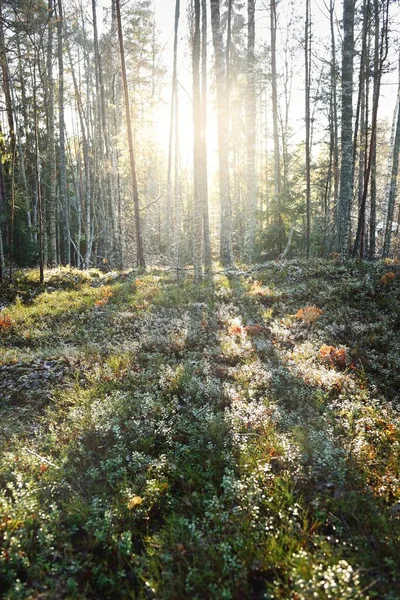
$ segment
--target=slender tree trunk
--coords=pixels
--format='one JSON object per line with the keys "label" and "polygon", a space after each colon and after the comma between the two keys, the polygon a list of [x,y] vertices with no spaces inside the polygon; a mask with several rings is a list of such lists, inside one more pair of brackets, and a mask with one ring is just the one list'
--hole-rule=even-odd
{"label": "slender tree trunk", "polygon": [[[355,121],[353,137],[353,190],[355,182],[355,174],[358,152],[358,207],[359,215],[362,206],[363,188],[367,166],[368,144],[368,138],[369,134],[368,127],[369,105],[369,75],[368,71],[369,57],[369,47],[368,40],[370,9],[370,4],[369,0],[363,0],[362,15],[363,13],[362,40],[362,47],[360,61],[358,95]],[[362,234],[360,247],[362,252],[363,235]],[[364,218],[363,216],[362,229],[364,229]]]}
{"label": "slender tree trunk", "polygon": [[331,125],[332,135],[333,171],[333,206],[336,211],[337,205],[339,189],[339,152],[338,135],[337,94],[337,80],[336,57],[336,46],[334,24],[334,4],[335,0],[330,0],[329,12],[330,16],[331,48],[331,62],[330,77],[331,87],[332,109],[332,120]]}
{"label": "slender tree trunk", "polygon": [[305,152],[306,180],[306,258],[309,259],[310,253],[310,241],[311,219],[311,179],[310,160],[311,156],[310,137],[311,122],[310,119],[310,95],[311,73],[311,41],[310,37],[311,27],[311,15],[310,0],[306,0],[305,38],[305,125],[306,129]]}
{"label": "slender tree trunk", "polygon": [[47,157],[49,174],[48,193],[48,219],[49,217],[50,252],[49,261],[51,266],[55,266],[58,262],[57,257],[56,209],[57,205],[56,188],[56,168],[55,145],[55,127],[54,104],[53,54],[53,41],[54,13],[53,0],[48,0],[48,32],[47,55],[47,91],[48,95],[47,99],[48,103],[47,109],[48,121],[48,136]]}
{"label": "slender tree trunk", "polygon": [[368,157],[364,181],[363,194],[359,211],[358,225],[356,238],[353,250],[354,257],[360,249],[363,232],[363,225],[365,218],[367,194],[372,164],[373,150],[376,144],[377,130],[377,118],[381,80],[383,68],[388,52],[388,41],[387,37],[388,27],[388,18],[389,4],[390,0],[385,0],[382,7],[383,11],[381,34],[381,40],[378,63],[375,67],[374,93],[371,123],[371,131]]}
{"label": "slender tree trunk", "polygon": [[117,252],[116,243],[116,235],[117,227],[114,202],[114,197],[113,180],[111,170],[111,149],[108,125],[106,115],[106,105],[102,63],[98,39],[97,17],[96,8],[96,0],[92,0],[93,25],[94,35],[95,61],[98,86],[99,100],[99,112],[101,124],[101,134],[102,138],[99,142],[101,149],[100,155],[103,161],[105,169],[103,174],[105,191],[103,205],[104,203],[104,211],[107,223],[106,234],[106,251],[109,252],[111,262],[115,261]]}
{"label": "slender tree trunk", "polygon": [[194,145],[193,158],[194,191],[193,196],[193,255],[194,275],[196,280],[202,279],[202,213],[203,191],[201,183],[202,175],[201,122],[200,72],[200,51],[201,47],[200,32],[200,0],[194,0],[194,28],[192,44],[192,64],[193,86],[193,141]]}
{"label": "slender tree trunk", "polygon": [[233,0],[227,0],[227,32],[225,53],[226,71],[226,111],[228,115],[228,127],[230,128],[230,122],[231,115],[230,106],[231,84],[231,54],[232,32],[232,22]]}
{"label": "slender tree trunk", "polygon": [[74,89],[75,96],[82,138],[83,156],[85,175],[85,227],[86,241],[85,264],[85,268],[89,270],[92,261],[93,239],[92,199],[92,179],[89,147],[85,122],[85,116],[78,84],[72,60],[71,50],[67,40],[67,48]]}
{"label": "slender tree trunk", "polygon": [[353,129],[352,125],[353,111],[353,70],[354,48],[354,22],[355,0],[343,0],[343,42],[342,65],[342,117],[341,148],[342,158],[340,178],[340,189],[337,216],[337,250],[343,256],[347,256],[349,249],[349,235],[352,198],[353,160]]}
{"label": "slender tree trunk", "polygon": [[[44,281],[44,259],[43,210],[41,186],[41,176],[40,178],[41,169],[39,151],[39,118],[37,102],[36,66],[34,63],[33,68],[33,108],[34,120],[35,142],[35,172],[37,191],[37,195],[38,203],[37,207],[38,215],[38,247],[39,261],[40,281],[41,285]],[[37,64],[39,64],[39,56],[36,52]]]}
{"label": "slender tree trunk", "polygon": [[248,36],[247,59],[247,96],[246,100],[247,142],[247,171],[246,175],[247,195],[247,224],[245,238],[245,254],[247,261],[251,261],[254,255],[255,243],[257,199],[256,172],[256,99],[255,76],[255,0],[248,0],[247,8],[248,18]]}
{"label": "slender tree trunk", "polygon": [[[17,43],[18,60],[19,82],[21,93],[21,109],[23,121],[23,126],[26,137],[26,145],[25,156],[27,152],[27,149],[32,147],[32,137],[30,131],[30,126],[28,116],[28,102],[26,93],[27,83],[23,74],[22,63],[22,51],[20,39],[17,35],[16,43]],[[22,176],[24,188],[28,202],[27,213],[27,220],[28,228],[31,240],[35,243],[36,239],[34,228],[36,224],[35,219],[36,208],[35,207],[35,194],[27,184],[29,171],[31,171],[29,161],[26,161],[27,167],[26,171],[24,164]],[[21,153],[19,149],[19,156]]]}
{"label": "slender tree trunk", "polygon": [[227,84],[224,60],[223,44],[220,21],[220,4],[219,0],[210,0],[212,30],[215,61],[215,68],[217,99],[218,133],[219,170],[220,184],[220,259],[222,264],[227,266],[231,264],[233,260],[232,251],[232,211],[230,194],[229,175],[229,123],[226,104],[227,100]]}
{"label": "slender tree trunk", "polygon": [[2,282],[4,278],[6,269],[5,263],[3,242],[2,229],[2,220],[1,218],[6,208],[7,203],[5,186],[2,156],[0,152],[0,282]]}
{"label": "slender tree trunk", "polygon": [[58,41],[58,60],[59,80],[58,97],[59,119],[59,167],[60,177],[59,190],[60,202],[62,210],[63,251],[63,260],[64,264],[70,264],[71,260],[70,243],[69,214],[69,204],[67,194],[66,156],[65,147],[65,128],[64,105],[64,72],[63,49],[63,43],[64,39],[63,32],[63,11],[62,0],[58,0],[58,17],[57,21]]}
{"label": "slender tree trunk", "polygon": [[281,227],[281,177],[279,132],[278,121],[278,106],[277,83],[276,50],[276,29],[277,25],[276,6],[276,0],[270,0],[270,21],[271,43],[271,83],[273,131],[274,147],[274,194],[277,206],[276,226],[279,232],[278,250],[281,255],[282,251],[282,242],[280,233]]}
{"label": "slender tree trunk", "polygon": [[177,99],[177,66],[178,44],[179,23],[180,15],[180,0],[176,0],[175,5],[174,30],[173,61],[173,69],[171,95],[170,118],[168,153],[167,186],[167,195],[165,220],[165,238],[167,255],[172,256],[171,247],[171,240],[173,239],[174,223],[172,197],[172,170],[173,148],[174,121],[176,111],[175,106]]}
{"label": "slender tree trunk", "polygon": [[209,220],[208,191],[208,171],[207,148],[207,0],[201,0],[201,16],[202,20],[201,43],[201,142],[202,164],[202,184],[203,206],[203,247],[205,271],[208,272],[211,270],[211,265],[212,261],[211,256],[210,229]]}
{"label": "slender tree trunk", "polygon": [[268,147],[269,133],[268,121],[269,113],[269,104],[268,99],[269,95],[267,82],[265,85],[265,218],[266,226],[269,227],[270,223],[270,201],[269,178],[269,151]]}
{"label": "slender tree trunk", "polygon": [[175,140],[174,155],[174,196],[173,219],[172,227],[173,235],[173,252],[175,265],[177,269],[177,278],[179,282],[179,278],[181,239],[181,226],[182,222],[180,172],[180,147],[179,124],[179,90],[177,85],[176,88],[174,110],[174,136]]}
{"label": "slender tree trunk", "polygon": [[[372,260],[375,258],[376,250],[376,215],[377,193],[376,176],[377,178],[377,145],[376,139],[372,151],[371,164],[371,168],[370,213],[369,244],[369,259]],[[375,88],[378,84],[379,47],[379,4],[378,0],[374,0],[374,26],[375,30],[374,39],[374,98],[380,91]]]}
{"label": "slender tree trunk", "polygon": [[142,232],[139,208],[139,201],[137,184],[132,132],[130,108],[126,69],[123,37],[121,17],[120,6],[120,0],[115,0],[116,11],[121,62],[122,77],[124,92],[128,139],[130,159],[131,179],[135,218],[135,224],[137,251],[137,261],[140,268],[146,268],[142,236]]}

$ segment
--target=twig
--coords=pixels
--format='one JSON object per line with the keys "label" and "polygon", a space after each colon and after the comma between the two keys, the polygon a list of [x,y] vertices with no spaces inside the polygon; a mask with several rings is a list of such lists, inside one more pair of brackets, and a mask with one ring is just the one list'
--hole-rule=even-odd
{"label": "twig", "polygon": [[41,461],[44,462],[57,469],[59,469],[59,467],[44,457],[40,455],[26,447],[23,447],[23,451],[24,450],[31,455],[35,457]]}

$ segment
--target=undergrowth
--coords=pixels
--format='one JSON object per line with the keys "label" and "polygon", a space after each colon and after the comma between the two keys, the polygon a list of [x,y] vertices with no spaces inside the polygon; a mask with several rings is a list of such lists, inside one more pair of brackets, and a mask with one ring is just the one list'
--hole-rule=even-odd
{"label": "undergrowth", "polygon": [[170,272],[83,273],[70,269],[48,270],[44,286],[37,285],[37,271],[22,272],[1,292],[0,333],[1,436],[0,447],[0,596],[9,600],[67,598],[254,599],[332,600],[400,599],[400,489],[399,484],[400,422],[399,281],[392,265],[356,263],[341,265],[326,261],[290,262],[211,276],[198,285],[188,276],[178,285]]}

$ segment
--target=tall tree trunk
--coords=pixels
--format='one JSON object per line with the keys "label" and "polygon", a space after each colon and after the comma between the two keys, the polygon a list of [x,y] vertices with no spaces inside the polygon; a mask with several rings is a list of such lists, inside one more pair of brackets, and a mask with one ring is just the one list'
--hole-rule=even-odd
{"label": "tall tree trunk", "polygon": [[269,134],[268,120],[269,114],[269,104],[268,99],[269,97],[267,81],[265,84],[265,109],[264,107],[265,113],[265,167],[264,171],[265,175],[265,218],[266,226],[269,227],[270,223],[270,205],[269,172],[269,150],[268,146]]}
{"label": "tall tree trunk", "polygon": [[84,226],[86,237],[85,268],[90,269],[92,258],[93,242],[92,195],[92,178],[88,138],[86,131],[85,116],[80,91],[73,64],[72,59],[70,46],[67,40],[67,48],[74,89],[75,97],[77,108],[82,138],[84,168],[85,172],[85,183],[84,187],[85,191],[85,224]]}
{"label": "tall tree trunk", "polygon": [[64,264],[70,264],[71,260],[70,243],[69,212],[69,206],[67,194],[66,156],[65,147],[65,128],[64,105],[64,72],[63,49],[63,42],[64,38],[63,33],[64,28],[63,23],[63,11],[62,0],[58,0],[58,17],[57,21],[58,41],[58,60],[59,80],[58,97],[59,119],[59,167],[60,177],[59,190],[60,202],[62,210],[63,251],[63,260]]}
{"label": "tall tree trunk", "polygon": [[179,89],[177,84],[176,86],[174,108],[174,179],[174,200],[172,228],[173,234],[173,254],[175,265],[177,269],[177,278],[179,282],[180,257],[181,241],[181,225],[182,221],[181,208],[181,193],[180,170],[180,152],[179,119]]}
{"label": "tall tree trunk", "polygon": [[[387,57],[388,51],[388,40],[387,36],[388,30],[388,18],[389,4],[390,0],[385,0],[382,4],[383,13],[381,33],[381,39],[378,64],[375,67],[374,89],[370,140],[368,157],[364,180],[363,194],[359,211],[358,225],[357,230],[356,239],[354,244],[353,255],[356,255],[360,247],[363,234],[363,226],[365,218],[367,194],[372,164],[373,151],[376,144],[377,130],[377,118],[381,80],[383,71],[384,63]],[[378,27],[378,22],[374,24]]]}
{"label": "tall tree trunk", "polygon": [[247,223],[245,239],[245,255],[247,260],[251,261],[254,255],[255,243],[257,199],[256,172],[256,99],[255,76],[255,0],[248,0],[247,8],[248,18],[248,36],[247,59],[247,88],[246,117],[247,125],[246,129],[247,139],[247,171],[246,175],[247,197]]}
{"label": "tall tree trunk", "polygon": [[[356,163],[357,165],[357,151],[358,153],[358,207],[359,215],[362,205],[362,200],[364,189],[364,183],[368,159],[368,142],[369,132],[368,128],[369,106],[369,44],[370,4],[370,0],[363,0],[362,15],[363,13],[362,40],[362,47],[360,61],[358,95],[355,121],[353,137],[353,188],[354,190]],[[362,232],[360,245],[361,257],[363,250],[363,234]],[[365,226],[365,219],[363,214],[361,227],[363,233]]]}
{"label": "tall tree trunk", "polygon": [[203,243],[204,263],[206,272],[209,272],[211,268],[211,251],[210,234],[209,217],[208,194],[208,171],[207,148],[207,0],[201,0],[201,17],[202,19],[201,44],[201,135],[202,169],[202,183],[203,205]]}
{"label": "tall tree trunk", "polygon": [[281,177],[279,132],[278,121],[278,105],[277,82],[276,51],[276,30],[277,26],[276,5],[276,0],[270,0],[270,22],[271,44],[271,82],[272,108],[273,128],[274,150],[274,194],[277,205],[276,225],[278,232],[278,246],[279,254],[281,254],[283,249],[281,237],[280,233],[282,221],[281,196]]}
{"label": "tall tree trunk", "polygon": [[2,282],[5,276],[5,271],[6,269],[4,255],[3,239],[2,232],[2,216],[6,208],[7,202],[6,197],[6,193],[4,179],[3,165],[1,153],[0,154],[0,282]]}
{"label": "tall tree trunk", "polygon": [[343,0],[343,41],[342,64],[342,110],[341,147],[342,159],[340,177],[340,187],[337,216],[337,249],[343,257],[347,255],[349,248],[349,235],[352,198],[353,160],[353,130],[352,126],[353,110],[353,70],[354,48],[354,22],[355,0]]}
{"label": "tall tree trunk", "polygon": [[333,165],[333,206],[336,211],[337,205],[339,189],[339,155],[338,132],[337,97],[337,81],[336,58],[336,46],[334,24],[334,4],[335,0],[330,0],[329,10],[330,18],[331,48],[331,60],[330,77],[332,109],[331,112],[331,137]]}
{"label": "tall tree trunk", "polygon": [[231,55],[232,33],[232,22],[233,0],[227,0],[227,23],[226,46],[225,51],[226,73],[226,109],[228,116],[228,129],[230,126],[230,120],[231,116],[230,109],[231,82]]}
{"label": "tall tree trunk", "polygon": [[137,251],[137,261],[140,268],[146,268],[142,236],[142,232],[139,208],[139,201],[137,184],[132,132],[130,108],[126,69],[123,37],[121,17],[120,6],[120,0],[116,0],[116,11],[121,62],[122,76],[124,91],[128,141],[129,146],[130,164],[132,189],[135,218],[135,224]]}
{"label": "tall tree trunk", "polygon": [[[38,232],[38,247],[39,261],[40,283],[44,283],[44,256],[43,213],[43,208],[41,186],[41,175],[40,177],[41,170],[39,150],[39,113],[37,103],[36,63],[33,63],[33,106],[34,122],[35,144],[35,172],[37,191]],[[36,55],[38,65],[39,63],[39,54],[37,50]]]}
{"label": "tall tree trunk", "polygon": [[167,184],[167,196],[165,220],[165,233],[166,251],[167,255],[172,256],[171,247],[171,241],[173,238],[174,223],[172,197],[172,170],[173,148],[174,119],[176,113],[175,106],[177,102],[177,65],[178,43],[178,39],[180,12],[180,0],[176,0],[175,5],[174,30],[173,59],[173,69],[171,95],[170,118],[168,153]]}
{"label": "tall tree trunk", "polygon": [[192,64],[193,86],[193,166],[194,183],[193,204],[193,255],[194,275],[196,280],[202,279],[202,204],[203,200],[202,177],[202,158],[201,135],[201,108],[200,85],[200,0],[194,0],[194,28],[192,44]]}
{"label": "tall tree trunk", "polygon": [[311,125],[310,114],[310,98],[311,76],[311,38],[310,34],[311,30],[311,15],[310,0],[306,0],[305,38],[305,125],[306,129],[305,152],[306,180],[306,258],[309,259],[310,253],[310,241],[311,219],[311,182],[310,159],[311,155],[310,138]]}
{"label": "tall tree trunk", "polygon": [[227,98],[227,85],[224,58],[223,45],[220,21],[220,5],[219,0],[210,0],[212,30],[215,61],[215,68],[217,99],[218,133],[219,172],[220,182],[220,259],[222,264],[226,266],[232,264],[233,259],[232,252],[232,213],[229,180],[229,123],[226,104]]}
{"label": "tall tree trunk", "polygon": [[48,0],[48,31],[47,54],[47,100],[48,104],[47,108],[48,122],[48,137],[47,156],[49,177],[48,188],[48,216],[49,220],[50,250],[49,262],[51,266],[57,265],[57,244],[56,221],[56,208],[57,204],[56,189],[56,168],[55,145],[55,127],[54,104],[53,54],[53,39],[54,13],[53,0]]}
{"label": "tall tree trunk", "polygon": [[105,168],[103,176],[105,192],[103,202],[106,221],[106,250],[112,263],[117,258],[116,239],[117,226],[114,202],[114,197],[113,180],[111,172],[111,148],[106,113],[105,89],[104,84],[102,63],[98,39],[96,0],[92,0],[93,27],[94,35],[96,79],[98,90],[98,106],[101,125],[100,130],[101,139],[99,140],[100,152],[100,157]]}
{"label": "tall tree trunk", "polygon": [[[369,259],[372,260],[375,258],[376,250],[376,215],[377,193],[376,176],[377,178],[377,145],[376,140],[372,150],[371,165],[371,182],[370,199],[371,203],[370,208],[369,248]],[[379,0],[374,0],[374,27],[375,31],[374,36],[374,97],[380,92],[375,88],[378,84],[379,47]]]}

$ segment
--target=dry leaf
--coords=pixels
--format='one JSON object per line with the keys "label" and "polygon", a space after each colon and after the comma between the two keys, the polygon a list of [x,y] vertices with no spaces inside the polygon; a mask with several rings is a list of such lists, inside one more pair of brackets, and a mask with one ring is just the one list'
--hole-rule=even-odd
{"label": "dry leaf", "polygon": [[129,510],[135,509],[135,508],[143,503],[143,499],[139,496],[134,496],[129,500],[127,505]]}

